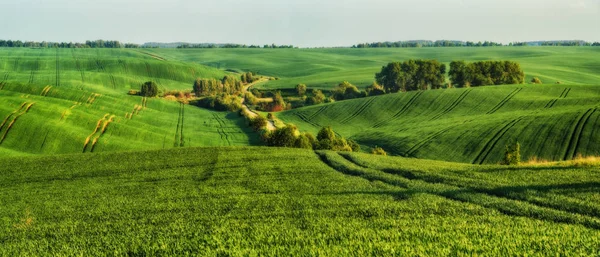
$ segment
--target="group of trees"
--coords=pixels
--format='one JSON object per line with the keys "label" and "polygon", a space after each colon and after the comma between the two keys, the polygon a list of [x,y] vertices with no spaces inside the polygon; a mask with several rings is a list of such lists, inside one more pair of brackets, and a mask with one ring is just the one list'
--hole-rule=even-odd
{"label": "group of trees", "polygon": [[222,80],[210,79],[197,79],[194,83],[193,87],[193,91],[196,96],[208,96],[215,95],[223,93],[228,94],[237,94],[241,93],[243,89],[243,85],[241,81],[237,80],[236,76],[229,75],[225,75]]}
{"label": "group of trees", "polygon": [[141,89],[139,93],[141,96],[150,97],[154,97],[158,95],[158,86],[155,82],[151,81],[147,81],[149,82],[146,82],[141,85]]}
{"label": "group of trees", "polygon": [[421,40],[415,40],[413,41],[408,41],[386,42],[363,43],[351,46],[353,48],[398,48],[431,47],[480,47],[499,46],[503,44],[489,41],[481,42],[461,41],[439,40],[435,41]]}
{"label": "group of trees", "polygon": [[453,87],[459,87],[481,86],[490,85],[515,84],[520,84],[524,83],[525,74],[518,63],[510,61],[478,61],[480,62],[467,63],[463,61],[454,61],[450,63],[449,76]]}
{"label": "group of trees", "polygon": [[[461,41],[439,40],[435,41],[423,40],[415,40],[411,41],[385,42],[364,43],[353,45],[352,48],[402,48],[435,47],[489,47],[504,46],[502,43],[487,41],[481,42]],[[600,42],[589,42],[578,40],[567,41],[549,41],[527,42],[512,42],[505,46],[526,46],[532,45],[539,46],[600,46]]]}
{"label": "group of trees", "polygon": [[118,41],[110,40],[99,40],[89,41],[89,40],[84,43],[62,42],[48,42],[44,41],[40,42],[30,41],[23,42],[19,40],[15,41],[9,40],[0,40],[0,47],[26,47],[49,48],[139,48],[140,45],[128,43],[124,44]]}
{"label": "group of trees", "polygon": [[399,62],[392,62],[387,65],[382,67],[381,71],[375,75],[376,82],[384,88],[385,92],[390,93],[401,91],[424,90],[441,88],[445,81],[446,66],[438,61],[436,60],[408,60],[401,63]]}
{"label": "group of trees", "polygon": [[356,98],[365,97],[367,96],[366,92],[361,92],[358,88],[347,81],[344,81],[336,86],[332,91],[331,93],[331,97],[336,101],[341,100],[352,99]]}
{"label": "group of trees", "polygon": [[[260,45],[256,45],[234,44],[189,44],[185,43],[178,46],[176,47],[181,49],[192,48],[260,48],[262,47]],[[295,47],[292,45],[278,45],[272,44],[270,45],[265,45],[261,48],[293,48]]]}

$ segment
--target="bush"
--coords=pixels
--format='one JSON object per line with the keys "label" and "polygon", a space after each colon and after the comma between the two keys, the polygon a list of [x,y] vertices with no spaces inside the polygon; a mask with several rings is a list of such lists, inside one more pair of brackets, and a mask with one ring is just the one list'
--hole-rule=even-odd
{"label": "bush", "polygon": [[313,96],[306,99],[306,104],[311,105],[320,104],[325,102],[326,98],[326,97],[322,92],[321,90],[312,90]]}
{"label": "bush", "polygon": [[366,91],[367,95],[372,96],[380,95],[385,94],[385,90],[384,90],[383,86],[379,85],[377,82],[373,82],[371,85],[366,88]]}
{"label": "bush", "polygon": [[141,86],[140,94],[141,96],[150,97],[154,97],[158,95],[158,87],[156,83],[152,81],[150,81],[143,83]]}
{"label": "bush", "polygon": [[242,107],[241,98],[232,95],[222,94],[218,96],[205,97],[195,102],[196,105],[201,107],[214,109],[220,111],[232,111],[234,112],[240,110]]}
{"label": "bush", "polygon": [[[294,146],[295,148],[312,149],[313,149],[313,143],[309,137],[305,134],[301,134],[301,135],[297,137]],[[313,138],[314,140],[314,137]]]}
{"label": "bush", "polygon": [[298,96],[302,96],[305,95],[305,94],[307,90],[307,86],[304,84],[298,84],[296,87],[296,89]]}
{"label": "bush", "polygon": [[335,138],[335,134],[331,127],[329,125],[328,127],[324,127],[319,131],[317,135],[317,141],[328,140],[332,142],[333,142]]}
{"label": "bush", "polygon": [[372,149],[371,153],[375,155],[380,155],[387,156],[387,154],[381,147],[377,147],[376,145],[376,147]]}
{"label": "bush", "polygon": [[521,161],[520,146],[518,142],[514,145],[510,146],[505,146],[505,152],[504,157],[501,163],[501,164],[506,165],[519,165]]}
{"label": "bush", "polygon": [[250,127],[252,127],[255,131],[259,131],[261,129],[266,127],[268,123],[267,119],[264,117],[259,115],[249,120]]}
{"label": "bush", "polygon": [[271,133],[267,141],[267,145],[271,146],[286,147],[294,147],[296,142],[296,138],[297,128],[295,125],[289,124],[282,128],[278,128]]}
{"label": "bush", "polygon": [[531,81],[532,84],[543,84],[541,80],[537,77],[533,77]]}
{"label": "bush", "polygon": [[360,145],[356,142],[352,140],[347,140],[348,145],[349,145],[353,152],[360,152]]}
{"label": "bush", "polygon": [[363,96],[356,86],[353,85],[346,81],[342,82],[342,83],[338,84],[338,86],[333,89],[332,94],[333,99],[337,100],[341,100],[357,98]]}

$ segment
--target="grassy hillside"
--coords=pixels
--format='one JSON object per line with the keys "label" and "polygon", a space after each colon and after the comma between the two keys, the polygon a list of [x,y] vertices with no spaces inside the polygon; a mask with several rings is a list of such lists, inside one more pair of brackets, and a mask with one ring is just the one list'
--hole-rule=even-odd
{"label": "grassy hillside", "polygon": [[192,82],[198,77],[220,77],[224,75],[223,71],[196,64],[188,64],[177,61],[165,61],[136,50],[110,49],[0,49],[0,154],[5,155],[94,152],[139,149],[159,149],[186,146],[221,146],[259,144],[258,136],[244,125],[244,119],[234,114],[216,112],[154,98],[147,98],[126,95],[129,89],[138,89],[144,81],[155,80],[162,89],[191,89]]}
{"label": "grassy hillside", "polygon": [[1,158],[0,175],[0,229],[1,255],[97,255],[102,253],[120,255],[183,255],[187,253],[200,253],[208,255],[455,255],[513,255],[517,254],[540,255],[596,255],[600,246],[599,168],[595,167],[579,168],[575,166],[533,167],[516,170],[498,166],[480,166],[358,154],[342,154],[292,149],[258,148],[185,148],[155,151],[36,157]]}
{"label": "grassy hillside", "polygon": [[600,129],[598,104],[600,103],[600,86],[530,85],[517,85],[515,86],[498,86],[402,93],[358,99],[308,107],[280,113],[278,117],[286,122],[297,124],[301,129],[315,133],[323,126],[332,126],[337,133],[354,140],[367,147],[379,146],[394,154],[413,157],[472,163],[495,163],[501,160],[506,145],[513,144],[518,141],[521,145],[521,152],[524,159],[536,157],[548,160],[568,160],[579,155],[587,156],[600,154]]}
{"label": "grassy hillside", "polygon": [[543,82],[552,84],[558,81],[564,84],[600,84],[600,76],[597,71],[600,70],[600,48],[596,47],[485,47],[483,48],[402,48],[360,49],[176,49],[152,49],[148,51],[167,58],[204,64],[223,69],[250,71],[257,71],[262,74],[280,77],[279,81],[271,81],[260,86],[264,88],[291,88],[300,83],[305,83],[311,88],[330,89],[339,82],[348,81],[362,87],[369,85],[374,79],[374,75],[388,62],[410,59],[436,59],[447,64],[453,60],[477,61],[482,60],[509,60],[519,62],[526,73],[526,81],[530,81],[533,76],[539,77]]}

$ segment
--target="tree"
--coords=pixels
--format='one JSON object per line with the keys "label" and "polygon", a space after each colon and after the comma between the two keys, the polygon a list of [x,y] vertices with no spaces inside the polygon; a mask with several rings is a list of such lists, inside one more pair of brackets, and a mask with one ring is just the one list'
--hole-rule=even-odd
{"label": "tree", "polygon": [[307,88],[308,87],[304,84],[299,84],[297,85],[296,86],[296,90],[298,95],[301,96],[305,95]]}
{"label": "tree", "polygon": [[445,81],[446,66],[436,60],[408,60],[401,63],[397,62],[390,63],[386,66],[383,66],[381,71],[375,75],[376,82],[383,86],[387,92],[407,91],[433,89],[441,88]]}
{"label": "tree", "polygon": [[310,105],[316,104],[320,104],[324,102],[325,102],[326,97],[322,92],[321,90],[312,90],[313,96],[306,99],[306,103]]}
{"label": "tree", "polygon": [[141,86],[140,95],[147,97],[152,97],[157,96],[158,92],[158,87],[156,83],[152,81],[150,81],[143,83]]}
{"label": "tree", "polygon": [[335,140],[335,134],[331,127],[329,126],[325,127],[324,127],[318,132],[317,136],[317,140],[319,141],[324,140],[328,140],[332,142]]}
{"label": "tree", "polygon": [[296,138],[297,128],[295,125],[289,124],[284,127],[278,128],[272,132],[267,143],[269,146],[290,147],[294,147],[296,142]]}
{"label": "tree", "polygon": [[344,81],[334,88],[332,92],[332,97],[336,100],[340,100],[357,98],[361,96],[361,93],[356,86],[353,85],[346,81]]}
{"label": "tree", "polygon": [[505,150],[504,157],[501,163],[501,164],[506,165],[519,165],[521,161],[520,146],[519,142],[518,141],[515,145],[509,146],[505,146]]}
{"label": "tree", "polygon": [[372,96],[380,95],[385,94],[385,91],[383,87],[376,82],[374,82],[369,86],[367,87],[365,91],[366,91],[367,95]]}

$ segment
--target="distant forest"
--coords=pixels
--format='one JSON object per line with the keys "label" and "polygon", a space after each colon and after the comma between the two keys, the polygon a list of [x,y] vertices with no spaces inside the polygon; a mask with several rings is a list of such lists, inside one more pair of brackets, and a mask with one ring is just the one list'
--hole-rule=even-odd
{"label": "distant forest", "polygon": [[[44,41],[40,42],[33,41],[9,40],[0,40],[0,47],[20,47],[43,48],[266,48],[299,48],[292,45],[284,45],[266,44],[262,46],[258,45],[232,44],[219,44],[209,43],[193,44],[181,42],[171,43],[161,43],[151,42],[142,44],[124,43],[114,40],[88,40],[84,43],[62,42],[48,42]],[[402,48],[435,47],[483,47],[506,46],[600,46],[600,42],[588,42],[580,40],[546,41],[518,42],[512,42],[507,45],[495,42],[488,41],[480,42],[462,41],[440,40],[435,41],[421,40],[414,40],[410,41],[385,42],[363,43],[351,46],[354,48]]]}
{"label": "distant forest", "polygon": [[[433,41],[425,40],[413,40],[411,41],[383,42],[363,43],[351,46],[354,48],[401,48],[434,47],[484,47],[505,46],[501,43],[487,41],[481,42],[442,40]],[[507,45],[506,46],[600,46],[600,42],[594,42],[594,43],[578,40],[565,40],[563,41],[544,41],[522,42],[512,42]]]}

